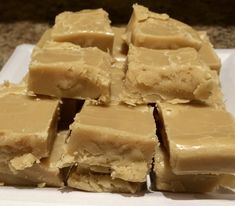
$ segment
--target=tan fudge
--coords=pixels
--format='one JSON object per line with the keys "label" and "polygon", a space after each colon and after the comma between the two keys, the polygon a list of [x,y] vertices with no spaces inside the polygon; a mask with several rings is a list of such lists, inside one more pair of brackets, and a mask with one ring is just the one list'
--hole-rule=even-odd
{"label": "tan fudge", "polygon": [[201,59],[213,70],[217,71],[219,74],[221,66],[221,62],[219,58],[215,52],[213,46],[210,42],[209,38],[206,32],[205,31],[201,31],[199,32],[198,32],[202,41],[202,45],[198,52]]}
{"label": "tan fudge", "polygon": [[46,42],[42,48],[36,47],[33,52],[29,70],[28,85],[28,90],[38,94],[53,96],[60,98],[62,97],[66,98],[83,99],[89,98],[92,99],[97,99],[106,103],[109,99],[110,85],[110,77],[111,59],[108,54],[96,48],[82,48],[76,45],[69,43]]}
{"label": "tan fudge", "polygon": [[192,47],[198,50],[201,46],[202,42],[197,32],[187,25],[181,22],[171,18],[166,14],[160,14],[149,11],[148,8],[135,4],[133,6],[133,12],[127,27],[126,35],[124,37],[127,43],[129,44],[131,43],[139,47],[143,47],[155,49],[175,49],[185,47]]}
{"label": "tan fudge", "polygon": [[[40,161],[36,162],[21,170],[14,170],[16,169],[8,165],[8,164],[4,162],[0,163],[0,182],[5,185],[24,186],[35,186],[42,187],[46,186],[55,187],[60,187],[64,186],[61,172],[59,168],[67,165],[63,164],[68,161],[68,156],[66,156],[67,152],[66,144],[65,143],[69,133],[69,131],[62,131],[57,134],[49,157],[41,159]],[[25,155],[24,162],[19,162],[21,165],[31,161],[30,155]]]}
{"label": "tan fudge", "polygon": [[206,101],[216,87],[218,87],[218,77],[215,72],[210,70],[210,69],[198,56],[198,52],[192,48],[185,48],[174,50],[156,50],[137,47],[130,45],[128,55],[128,67],[124,84],[123,101],[129,104],[138,104],[155,102],[160,99],[170,101],[177,100],[183,102],[194,100]]}
{"label": "tan fudge", "polygon": [[128,50],[128,46],[127,45],[123,39],[122,36],[125,32],[126,28],[124,26],[120,27],[112,27],[115,36],[114,37],[114,41],[112,53],[113,57],[118,61],[125,61],[126,59],[127,54]]}
{"label": "tan fudge", "polygon": [[43,34],[37,43],[36,46],[42,48],[47,41],[52,41],[51,34],[52,29],[47,29]]}
{"label": "tan fudge", "polygon": [[[59,101],[54,99],[50,99],[43,97],[27,96],[25,86],[18,86],[5,84],[0,87],[0,106],[1,110],[0,115],[0,136],[1,140],[0,145],[0,162],[5,162],[9,161],[9,164],[17,170],[17,169],[21,170],[32,165],[35,162],[44,157],[49,156],[56,132],[57,126],[57,117]],[[19,164],[19,162],[23,162],[27,160],[24,165]]]}
{"label": "tan fudge", "polygon": [[100,173],[94,172],[88,169],[84,168],[77,167],[74,171],[71,172],[67,182],[69,187],[72,187],[81,190],[95,192],[112,192],[131,193],[135,193],[140,191],[143,186],[143,183],[125,181],[121,179],[115,179],[111,178],[110,174]]}
{"label": "tan fudge", "polygon": [[111,53],[112,49],[114,37],[114,34],[110,25],[110,21],[108,17],[108,13],[102,9],[97,9],[95,10],[84,10],[77,12],[64,12],[57,15],[55,20],[55,24],[52,29],[51,36],[54,41],[63,42],[69,42],[80,45],[82,47],[97,47],[105,51],[109,50]]}
{"label": "tan fudge", "polygon": [[71,126],[71,135],[68,140],[68,149],[69,155],[74,156],[74,160],[81,166],[85,165],[92,166],[99,166],[110,169],[111,177],[133,182],[144,182],[151,166],[152,158],[154,153],[155,141],[155,123],[152,115],[153,109],[147,106],[142,106],[133,108],[121,105],[95,106],[88,103],[82,108],[80,113],[76,115],[74,122]]}
{"label": "tan fudge", "polygon": [[197,104],[185,105],[176,105],[158,102],[157,106],[164,125],[163,134],[163,140],[164,144],[168,150],[170,157],[170,164],[174,173],[179,174],[231,174],[235,173],[235,167],[234,163],[235,159],[235,150],[234,146],[235,142],[235,122],[232,116],[224,110]]}
{"label": "tan fudge", "polygon": [[219,186],[220,184],[221,176],[213,175],[190,175],[192,174],[184,175],[177,175],[173,173],[171,167],[169,163],[169,157],[162,146],[157,146],[156,149],[154,160],[154,167],[153,171],[154,175],[152,184],[154,185],[155,189],[162,191],[179,192],[194,192],[192,193],[201,192],[199,193],[210,192],[215,191]]}

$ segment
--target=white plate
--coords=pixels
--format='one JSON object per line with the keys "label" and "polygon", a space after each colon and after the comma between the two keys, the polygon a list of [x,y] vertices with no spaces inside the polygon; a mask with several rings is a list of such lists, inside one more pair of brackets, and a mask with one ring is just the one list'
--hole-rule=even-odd
{"label": "white plate", "polygon": [[[0,206],[40,206],[44,205],[53,206],[58,205],[69,206],[73,205],[92,206],[123,206],[121,205],[130,206],[157,206],[155,205],[164,206],[189,206],[217,206],[221,205],[226,206],[230,205],[235,206],[235,193],[231,194],[226,193],[222,194],[217,194],[213,193],[201,195],[202,194],[179,194],[156,192],[149,192],[140,196],[118,194],[100,193],[96,193],[66,190],[62,190],[51,188],[28,188],[6,187],[0,187]],[[222,61],[222,68],[220,76],[221,84],[225,99],[226,109],[235,116],[235,49],[220,49],[216,50]],[[0,72],[0,83],[8,79],[10,82],[17,83],[21,81],[21,80],[27,72],[33,45],[24,44],[17,47],[14,52]]]}

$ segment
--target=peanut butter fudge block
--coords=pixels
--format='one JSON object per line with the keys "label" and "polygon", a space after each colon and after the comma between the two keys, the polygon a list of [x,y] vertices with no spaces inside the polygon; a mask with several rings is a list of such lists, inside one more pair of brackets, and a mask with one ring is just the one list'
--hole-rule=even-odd
{"label": "peanut butter fudge block", "polygon": [[125,61],[126,59],[127,54],[128,50],[128,46],[124,40],[123,40],[122,36],[125,32],[126,28],[124,26],[120,27],[112,27],[115,36],[114,37],[114,41],[113,45],[112,56],[118,61]]}
{"label": "peanut butter fudge block", "polygon": [[30,65],[28,81],[28,90],[38,94],[53,96],[60,98],[87,99],[85,98],[96,99],[104,102],[108,101],[110,93],[110,79],[111,57],[106,53],[94,47],[85,48],[69,43],[46,42],[42,48],[35,48]]}
{"label": "peanut butter fudge block", "polygon": [[201,31],[199,32],[198,32],[202,41],[202,45],[200,49],[199,50],[199,55],[202,60],[213,70],[217,71],[219,74],[221,66],[221,62],[219,58],[215,52],[213,46],[210,42],[209,38],[206,32],[205,31]]}
{"label": "peanut butter fudge block", "polygon": [[105,51],[109,50],[111,53],[114,39],[114,34],[110,25],[110,21],[108,17],[108,13],[102,9],[97,9],[95,10],[84,10],[77,12],[63,12],[56,16],[55,23],[52,30],[51,34],[53,41],[64,42],[69,42],[80,45],[82,47],[97,47]]}
{"label": "peanut butter fudge block", "polygon": [[[57,126],[57,117],[59,101],[57,100],[43,97],[29,96],[26,95],[26,89],[24,86],[20,86],[5,84],[0,87],[0,106],[1,110],[0,115],[0,155],[0,162],[10,162],[15,169],[18,169],[18,163],[22,158],[22,162],[26,158],[30,157],[32,164],[39,159],[49,156],[56,132]],[[23,169],[21,165],[20,169]]]}
{"label": "peanut butter fudge block", "polygon": [[167,14],[160,14],[149,11],[148,8],[135,4],[133,6],[133,12],[127,27],[127,30],[124,38],[129,45],[131,43],[137,46],[155,49],[175,49],[185,47],[192,47],[198,50],[201,46],[202,42],[197,32],[189,26],[181,22],[169,17]]}
{"label": "peanut butter fudge block", "polygon": [[129,104],[138,104],[155,102],[159,99],[170,101],[177,99],[177,100],[185,102],[195,100],[205,101],[211,94],[214,88],[218,86],[218,77],[215,71],[211,71],[209,67],[202,61],[200,59],[196,50],[192,48],[183,48],[175,50],[156,50],[130,45],[128,55],[128,67],[125,80],[122,100]]}
{"label": "peanut butter fudge block", "polygon": [[202,193],[206,192],[210,192],[214,191],[219,187],[220,183],[221,176],[205,174],[197,175],[190,174],[186,175],[177,175],[173,173],[171,167],[169,163],[169,156],[161,146],[157,146],[156,149],[154,160],[154,166],[152,178],[153,182],[152,183],[154,187],[154,189],[162,191],[179,192],[194,192],[192,193],[198,192]]}
{"label": "peanut butter fudge block", "polygon": [[74,122],[71,126],[72,131],[68,141],[68,151],[71,156],[74,156],[76,162],[81,166],[85,165],[92,166],[100,166],[110,169],[111,177],[133,182],[144,182],[151,166],[152,158],[154,153],[155,141],[155,124],[152,113],[153,113],[153,108],[146,106],[142,106],[133,108],[121,105],[97,106],[87,103],[83,107],[80,113],[76,115]]}
{"label": "peanut butter fudge block", "polygon": [[197,104],[180,104],[176,105],[158,102],[157,106],[164,124],[163,137],[163,142],[168,151],[170,158],[170,164],[174,173],[179,174],[231,174],[235,173],[235,146],[234,148],[235,140],[235,122],[231,114],[224,110]]}
{"label": "peanut butter fudge block", "polygon": [[78,167],[73,171],[71,172],[67,182],[68,182],[68,186],[71,187],[81,190],[95,192],[112,192],[131,193],[135,193],[140,191],[144,184],[142,183],[125,181],[121,179],[115,179],[111,178],[110,174],[101,173],[97,173],[90,170],[86,168],[82,168]]}
{"label": "peanut butter fudge block", "polygon": [[4,185],[27,186],[37,186],[41,187],[43,186],[60,187],[64,185],[61,172],[59,168],[66,166],[66,163],[70,161],[67,155],[66,140],[69,134],[69,130],[65,131],[58,132],[56,137],[49,157],[41,159],[40,161],[31,164],[32,159],[30,155],[24,155],[24,160],[18,158],[18,167],[22,167],[22,170],[17,170],[13,167],[4,162],[0,163],[0,180]]}

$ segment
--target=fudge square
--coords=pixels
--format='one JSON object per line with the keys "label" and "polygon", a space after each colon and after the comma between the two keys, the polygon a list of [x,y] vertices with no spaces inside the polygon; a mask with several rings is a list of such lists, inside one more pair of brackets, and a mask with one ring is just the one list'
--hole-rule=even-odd
{"label": "fudge square", "polygon": [[131,104],[139,104],[155,102],[160,99],[168,101],[171,101],[175,99],[186,102],[193,100],[206,101],[216,87],[218,87],[218,77],[215,71],[211,71],[209,67],[199,58],[198,53],[194,48],[184,48],[173,50],[157,50],[140,47],[136,47],[130,44],[128,55],[128,67],[126,75],[122,97],[124,102]]}
{"label": "fudge square", "polygon": [[54,41],[63,42],[69,42],[80,45],[82,47],[97,47],[105,51],[109,50],[111,53],[114,39],[114,34],[110,25],[110,21],[108,17],[108,13],[102,9],[97,9],[95,10],[84,10],[77,12],[64,12],[57,15],[55,20],[55,24],[52,29],[51,36]]}
{"label": "fudge square", "polygon": [[182,175],[183,174],[235,174],[235,146],[234,148],[235,140],[235,122],[231,114],[224,110],[219,108],[210,107],[199,104],[179,104],[175,105],[166,103],[158,102],[157,107],[164,125],[162,136],[163,142],[168,151],[170,158],[170,164],[174,173]]}
{"label": "fudge square", "polygon": [[111,59],[110,55],[94,47],[85,48],[69,43],[60,43],[47,41],[42,48],[36,47],[33,51],[29,68],[28,86],[28,90],[34,93],[39,94],[52,96],[60,98],[87,99],[85,98],[96,99],[104,102],[108,101],[110,93],[110,77]]}
{"label": "fudge square", "polygon": [[167,14],[160,14],[149,11],[148,8],[135,4],[133,6],[133,12],[129,22],[127,26],[127,30],[124,36],[125,41],[129,44],[131,43],[137,46],[155,49],[175,49],[185,47],[192,47],[198,50],[201,46],[202,42],[197,32],[191,27],[181,22],[169,17]]}
{"label": "fudge square", "polygon": [[219,187],[223,177],[221,175],[201,174],[196,174],[178,175],[174,174],[170,165],[169,160],[169,156],[165,150],[162,145],[158,144],[160,145],[156,146],[156,150],[154,160],[154,168],[151,174],[152,180],[152,185],[154,189],[162,191],[177,192],[182,192],[201,193],[210,192],[214,191]]}
{"label": "fudge square", "polygon": [[155,132],[155,124],[153,116],[153,111],[152,107],[144,106],[134,107],[134,108],[123,105],[95,106],[86,102],[80,113],[76,115],[74,122],[71,126],[71,135],[68,140],[68,152],[71,156],[74,155],[75,162],[77,162],[80,166],[87,165],[91,167],[94,166],[100,166],[105,168],[109,168],[112,178],[117,178],[132,182],[142,182],[146,181],[146,176],[150,170],[153,156],[156,139]]}
{"label": "fudge square", "polygon": [[[8,84],[5,84],[0,86],[0,106],[1,110],[0,115],[0,162],[10,162],[15,169],[17,169],[19,165],[15,164],[21,157],[24,161],[25,155],[29,155],[31,157],[32,163],[44,157],[48,157],[56,134],[58,110],[59,101],[54,99],[42,97],[30,96],[26,96],[26,87]],[[19,169],[23,169],[22,165]]]}

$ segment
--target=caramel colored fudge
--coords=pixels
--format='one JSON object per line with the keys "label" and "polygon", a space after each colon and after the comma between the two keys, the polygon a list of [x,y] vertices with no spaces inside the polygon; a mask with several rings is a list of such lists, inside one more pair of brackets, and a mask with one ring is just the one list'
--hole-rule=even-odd
{"label": "caramel colored fudge", "polygon": [[[56,132],[57,126],[58,100],[43,97],[27,96],[26,93],[26,89],[24,86],[20,86],[5,84],[0,87],[0,106],[1,110],[0,115],[0,136],[1,140],[0,145],[0,162],[10,162],[9,164],[16,169],[24,170],[24,167],[28,167],[36,161],[44,157],[49,156]],[[24,165],[19,164],[20,161],[29,158],[31,159]]]}
{"label": "caramel colored fudge", "polygon": [[157,146],[155,155],[154,160],[153,179],[153,183],[156,190],[164,191],[177,192],[189,192],[198,193],[211,192],[215,190],[219,187],[221,177],[216,175],[190,175],[192,174],[185,175],[177,175],[173,173],[171,167],[169,163],[169,159],[168,155],[161,146]]}
{"label": "caramel colored fudge", "polygon": [[125,61],[126,59],[127,54],[128,50],[128,47],[126,43],[123,39],[122,36],[125,32],[126,28],[124,27],[112,27],[115,36],[114,37],[114,41],[112,53],[113,57],[118,61]]}
{"label": "caramel colored fudge", "polygon": [[163,141],[166,148],[168,148],[168,152],[170,156],[170,164],[174,173],[177,174],[231,174],[235,173],[235,146],[234,148],[235,140],[235,122],[231,114],[221,109],[201,105],[197,104],[185,105],[180,104],[176,105],[158,102],[157,106],[164,124],[163,137]]}
{"label": "caramel colored fudge", "polygon": [[146,106],[142,106],[133,108],[122,105],[96,106],[86,103],[83,107],[80,113],[76,115],[74,122],[71,126],[71,135],[68,140],[68,151],[71,156],[74,156],[75,161],[81,166],[85,165],[90,167],[95,166],[109,168],[112,178],[118,178],[126,181],[135,182],[144,182],[151,166],[152,158],[154,153],[155,141],[155,124],[152,113],[153,113],[153,108]]}
{"label": "caramel colored fudge", "polygon": [[218,87],[218,77],[215,71],[211,71],[209,67],[202,61],[200,59],[196,50],[192,48],[183,48],[175,50],[156,50],[139,47],[131,46],[130,44],[128,56],[128,67],[125,80],[123,95],[123,100],[129,104],[139,104],[155,102],[160,99],[170,101],[186,102],[194,100],[206,101],[211,94],[215,87]]}
{"label": "caramel colored fudge", "polygon": [[[59,168],[64,167],[69,160],[69,156],[67,156],[66,140],[69,134],[69,130],[66,131],[62,131],[57,134],[49,157],[41,159],[39,163],[39,161],[22,170],[16,170],[12,167],[4,162],[0,164],[0,182],[5,185],[24,186],[35,186],[42,187],[47,186],[56,187],[60,187],[64,186],[61,172]],[[22,165],[28,163],[26,162],[31,162],[31,155],[25,155],[24,161],[17,162]]]}
{"label": "caramel colored fudge", "polygon": [[30,65],[28,81],[28,90],[38,94],[53,96],[60,98],[87,99],[97,99],[104,102],[109,101],[110,83],[110,79],[111,57],[106,53],[94,47],[85,48],[69,43],[46,42],[42,48],[36,47],[32,55],[32,59]]}
{"label": "caramel colored fudge", "polygon": [[124,38],[128,44],[132,43],[134,45],[139,47],[143,47],[155,49],[175,49],[185,47],[192,47],[198,50],[201,46],[202,42],[197,32],[191,27],[181,22],[171,18],[166,14],[160,14],[149,11],[148,8],[135,4],[133,6],[133,12],[129,22],[127,26],[127,30]]}
{"label": "caramel colored fudge", "polygon": [[198,32],[202,41],[202,45],[200,49],[199,50],[199,55],[202,60],[213,70],[217,71],[219,74],[221,66],[221,62],[219,58],[215,52],[213,46],[210,42],[209,37],[208,37],[206,32],[200,31],[202,32]]}
{"label": "caramel colored fudge", "polygon": [[105,51],[112,51],[112,49],[114,38],[114,34],[110,25],[110,21],[108,17],[108,13],[102,9],[98,9],[94,10],[84,10],[77,12],[63,12],[56,16],[55,23],[51,33],[51,36],[54,41],[63,42],[69,42],[80,45],[82,47],[97,47]]}
{"label": "caramel colored fudge", "polygon": [[130,182],[119,179],[115,179],[111,178],[110,174],[99,173],[93,172],[88,169],[84,168],[80,168],[78,167],[77,169],[71,172],[67,182],[69,187],[72,187],[81,190],[95,192],[112,192],[131,193],[135,193],[140,191],[143,185],[143,183],[134,182]]}

